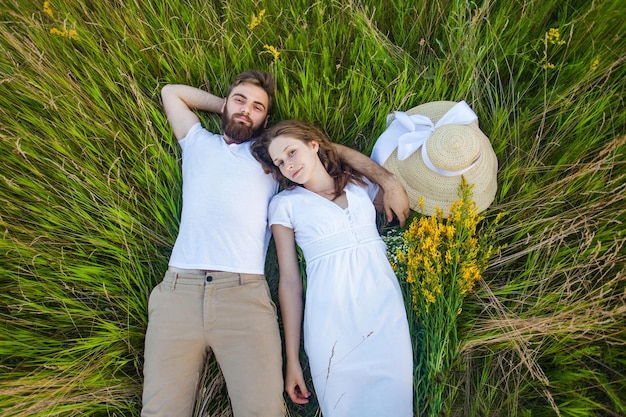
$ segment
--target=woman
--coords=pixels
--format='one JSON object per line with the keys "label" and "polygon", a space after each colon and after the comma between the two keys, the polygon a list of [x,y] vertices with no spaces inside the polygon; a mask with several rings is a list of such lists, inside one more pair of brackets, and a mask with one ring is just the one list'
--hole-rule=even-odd
{"label": "woman", "polygon": [[299,358],[300,332],[303,317],[302,288],[296,245],[302,249],[306,263],[307,287],[304,314],[304,342],[310,365],[316,394],[324,417],[347,416],[412,417],[412,352],[406,315],[399,285],[386,257],[385,246],[378,233],[373,201],[379,201],[382,196],[376,185],[365,182],[360,175],[343,165],[326,135],[312,125],[297,121],[284,121],[270,129],[253,145],[252,152],[286,189],[274,197],[270,204],[269,219],[276,245],[280,271],[279,298],[285,333],[286,365],[285,389],[293,402],[300,404],[306,403],[310,394],[304,380]]}

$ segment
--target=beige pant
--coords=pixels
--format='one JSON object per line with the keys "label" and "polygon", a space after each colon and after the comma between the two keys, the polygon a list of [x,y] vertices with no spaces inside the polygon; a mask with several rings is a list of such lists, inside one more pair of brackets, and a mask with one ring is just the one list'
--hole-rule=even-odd
{"label": "beige pant", "polygon": [[170,267],[162,281],[151,293],[149,303],[149,318],[145,341],[144,368],[144,383],[142,416],[187,417],[192,415],[198,381],[208,353],[212,350],[224,376],[235,417],[284,417],[281,343],[277,321],[276,308],[271,299],[267,283],[262,275],[241,274],[221,272],[181,273]]}

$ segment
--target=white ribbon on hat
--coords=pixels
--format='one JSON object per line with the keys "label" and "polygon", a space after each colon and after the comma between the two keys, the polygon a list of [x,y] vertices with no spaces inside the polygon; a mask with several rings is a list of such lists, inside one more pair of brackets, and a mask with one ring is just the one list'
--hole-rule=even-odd
{"label": "white ribbon on hat", "polygon": [[427,155],[425,143],[434,131],[441,126],[450,124],[465,125],[477,120],[477,116],[465,101],[460,101],[444,114],[435,125],[430,118],[424,115],[415,114],[410,116],[404,112],[396,111],[387,117],[387,128],[381,135],[374,146],[371,156],[373,160],[382,165],[396,148],[398,148],[398,160],[404,160],[421,147],[421,155],[427,167],[438,174],[445,176],[454,176],[463,174],[473,168],[478,161],[474,161],[470,166],[458,171],[449,171],[440,169],[434,166]]}

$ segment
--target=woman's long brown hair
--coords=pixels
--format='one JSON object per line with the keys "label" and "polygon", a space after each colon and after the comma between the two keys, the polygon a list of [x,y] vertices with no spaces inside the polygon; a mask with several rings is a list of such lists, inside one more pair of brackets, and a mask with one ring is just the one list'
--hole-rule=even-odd
{"label": "woman's long brown hair", "polygon": [[252,153],[263,166],[265,173],[271,173],[284,189],[290,189],[298,185],[284,177],[277,166],[273,162],[268,151],[269,145],[274,138],[282,135],[300,140],[307,144],[314,140],[319,143],[318,155],[323,165],[329,174],[334,180],[334,198],[340,197],[348,182],[353,182],[364,185],[361,174],[343,162],[340,158],[333,144],[326,134],[312,124],[296,120],[286,120],[279,123],[265,131],[256,141],[251,148]]}

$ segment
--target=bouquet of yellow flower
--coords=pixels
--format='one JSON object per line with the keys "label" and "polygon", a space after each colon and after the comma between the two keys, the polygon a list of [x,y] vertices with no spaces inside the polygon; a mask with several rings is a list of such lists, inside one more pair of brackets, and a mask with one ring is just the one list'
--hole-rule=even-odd
{"label": "bouquet of yellow flower", "polygon": [[501,216],[488,225],[483,224],[484,215],[479,215],[475,204],[472,200],[472,187],[463,179],[459,189],[459,199],[451,205],[449,215],[445,218],[441,209],[437,208],[433,216],[416,217],[400,237],[386,239],[391,263],[400,281],[410,288],[413,322],[411,327],[415,354],[415,392],[416,414],[422,416],[438,416],[443,407],[447,373],[457,356],[459,343],[457,333],[456,319],[461,313],[464,298],[481,278],[491,256],[498,251],[492,243],[495,228]]}

